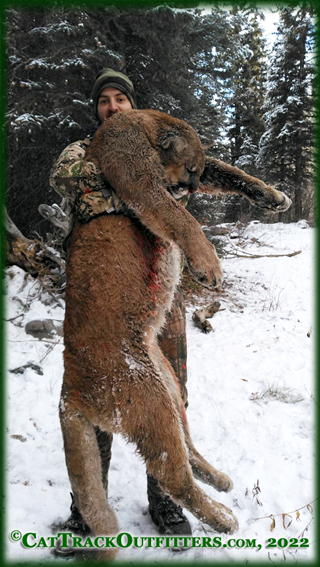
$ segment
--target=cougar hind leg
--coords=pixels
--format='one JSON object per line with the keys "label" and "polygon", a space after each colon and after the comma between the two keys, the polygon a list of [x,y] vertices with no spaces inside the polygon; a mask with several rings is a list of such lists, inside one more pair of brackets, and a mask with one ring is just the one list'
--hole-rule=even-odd
{"label": "cougar hind leg", "polygon": [[[73,493],[75,504],[94,535],[116,535],[119,531],[116,516],[108,502],[101,474],[101,462],[98,444],[94,426],[76,409],[68,409],[68,401],[65,397],[60,408],[60,419],[64,442],[66,462]],[[99,551],[96,557],[100,559],[113,560],[117,551],[116,547]]]}
{"label": "cougar hind leg", "polygon": [[176,503],[188,509],[195,517],[207,523],[214,529],[220,532],[232,533],[238,528],[238,522],[230,509],[208,497],[202,489],[196,485],[188,458],[188,451],[182,426],[181,419],[163,376],[151,371],[148,375],[144,375],[144,380],[132,382],[130,388],[130,403],[126,403],[129,393],[122,384],[116,403],[123,433],[130,441],[135,443],[140,454],[144,458],[148,470],[158,481],[163,491],[170,495]]}

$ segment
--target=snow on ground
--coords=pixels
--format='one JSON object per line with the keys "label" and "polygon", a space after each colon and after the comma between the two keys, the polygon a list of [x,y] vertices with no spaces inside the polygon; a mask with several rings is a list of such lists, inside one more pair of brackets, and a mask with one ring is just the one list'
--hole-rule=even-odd
{"label": "snow on ground", "polygon": [[[242,254],[279,255],[301,250],[300,254],[290,257],[239,258],[230,253],[222,262],[226,280],[219,298],[222,309],[210,320],[215,331],[204,335],[192,322],[193,307],[189,306],[187,315],[189,408],[187,412],[192,436],[196,447],[205,458],[233,478],[234,488],[229,494],[217,493],[212,487],[201,485],[208,495],[230,507],[239,520],[239,531],[232,536],[221,535],[222,546],[218,548],[195,547],[183,553],[174,553],[167,548],[122,548],[116,561],[161,562],[243,561],[286,560],[311,561],[316,557],[313,513],[315,494],[315,468],[314,333],[312,327],[314,316],[314,269],[315,259],[314,230],[305,223],[264,225],[254,220],[244,230],[231,225],[234,238],[222,237],[221,241],[230,252],[242,249]],[[54,561],[49,549],[41,547],[30,549],[10,540],[9,534],[14,530],[36,533],[38,538],[52,535],[50,525],[69,516],[70,488],[65,465],[58,415],[58,403],[63,370],[62,356],[63,350],[62,340],[57,336],[50,341],[34,339],[24,331],[25,324],[33,319],[48,318],[63,321],[64,312],[30,276],[25,280],[23,271],[15,266],[7,269],[7,365],[8,369],[6,398],[7,418],[7,558],[16,561]],[[110,502],[117,514],[121,531],[137,536],[158,534],[148,513],[145,466],[133,448],[117,436],[114,441],[109,483]],[[186,511],[195,536],[218,536]],[[255,539],[262,548],[228,547],[226,542],[231,538],[241,543]],[[36,367],[26,368],[22,374],[9,372],[29,362],[41,366],[43,376]],[[271,537],[285,547],[265,547]],[[276,525],[271,532],[272,516]]]}

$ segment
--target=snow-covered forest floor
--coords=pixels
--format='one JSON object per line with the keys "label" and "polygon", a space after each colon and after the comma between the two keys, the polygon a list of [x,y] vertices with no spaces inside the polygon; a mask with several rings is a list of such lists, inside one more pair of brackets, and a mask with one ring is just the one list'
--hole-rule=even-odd
{"label": "snow-covered forest floor", "polygon": [[[242,253],[266,256],[261,258],[240,258],[229,253],[222,261],[226,281],[217,296],[222,308],[211,320],[214,331],[204,335],[191,321],[195,306],[189,305],[187,318],[189,406],[187,412],[192,436],[196,447],[205,458],[232,478],[235,487],[229,494],[217,493],[212,487],[201,485],[208,495],[230,507],[239,520],[239,531],[231,537],[241,541],[256,539],[261,548],[194,548],[182,553],[174,553],[168,549],[142,548],[121,548],[116,561],[187,562],[194,564],[202,561],[251,562],[283,560],[310,561],[315,558],[315,543],[313,511],[315,504],[315,403],[314,356],[315,351],[314,310],[314,269],[315,261],[314,230],[305,223],[264,225],[255,221],[241,230],[229,225],[234,234],[219,238],[229,252],[242,248]],[[7,543],[7,558],[20,563],[26,561],[57,562],[47,547],[24,549],[20,543],[11,541],[8,535],[14,530],[36,533],[38,538],[52,535],[50,525],[69,517],[70,487],[66,470],[58,414],[58,404],[63,371],[63,340],[57,335],[51,340],[39,340],[25,333],[26,322],[36,319],[63,320],[64,311],[35,280],[15,266],[7,269],[7,369],[6,407]],[[137,536],[156,536],[157,532],[148,512],[145,466],[132,447],[117,436],[114,440],[109,483],[110,502],[117,514],[121,531]],[[218,536],[186,511],[195,536]],[[281,542],[282,548],[266,547],[269,537]],[[302,250],[295,256],[271,257]],[[29,363],[33,364],[18,373],[12,371]],[[221,540],[224,545],[231,536],[221,535]],[[305,537],[309,547],[300,547]]]}

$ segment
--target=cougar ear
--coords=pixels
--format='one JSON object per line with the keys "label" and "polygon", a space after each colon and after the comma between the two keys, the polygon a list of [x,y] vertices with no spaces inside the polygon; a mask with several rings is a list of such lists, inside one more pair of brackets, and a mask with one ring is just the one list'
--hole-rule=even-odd
{"label": "cougar ear", "polygon": [[162,140],[160,144],[163,149],[177,152],[177,153],[182,151],[186,146],[186,144],[185,140],[175,133],[170,133]]}

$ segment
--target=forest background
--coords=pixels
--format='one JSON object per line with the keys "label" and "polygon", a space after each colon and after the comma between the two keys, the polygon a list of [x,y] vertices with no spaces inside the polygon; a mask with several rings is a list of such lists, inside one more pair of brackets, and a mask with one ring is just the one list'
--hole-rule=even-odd
{"label": "forest background", "polygon": [[[262,29],[263,11],[253,3],[247,5],[226,7],[213,4],[204,10],[192,6],[151,3],[144,7],[130,8],[117,1],[115,5],[69,4],[54,1],[42,6],[8,5],[5,12],[6,54],[6,105],[7,175],[6,205],[11,219],[28,238],[45,237],[53,228],[38,212],[39,204],[59,202],[59,198],[49,186],[49,171],[65,146],[90,134],[96,125],[92,110],[91,90],[97,72],[105,66],[127,73],[133,82],[137,93],[138,108],[154,108],[185,120],[197,130],[203,145],[210,146],[206,153],[237,166],[286,192],[293,200],[293,206],[285,213],[273,215],[271,221],[293,222],[303,218],[314,224],[315,191],[316,7],[311,1],[272,7],[278,14],[276,34],[271,47],[267,45]],[[240,197],[211,197],[195,194],[187,207],[201,223],[209,224],[256,218],[267,223],[271,219]]]}
{"label": "forest background", "polygon": [[[215,4],[203,11],[185,7],[188,1],[133,9],[118,0],[110,4],[88,0],[72,4],[43,0],[32,7],[32,0],[7,0],[2,25],[5,32],[6,60],[4,72],[7,189],[6,203],[11,219],[28,238],[46,242],[44,249],[18,240],[23,255],[32,249],[39,262],[31,273],[39,276],[36,282],[24,272],[31,269],[23,263],[7,270],[8,294],[6,311],[8,339],[6,390],[2,429],[6,436],[7,476],[7,517],[13,528],[27,526],[34,517],[40,533],[46,533],[49,521],[69,514],[69,486],[65,467],[57,409],[63,369],[62,357],[63,341],[31,340],[24,328],[36,319],[63,322],[63,263],[58,255],[50,274],[56,273],[54,292],[45,277],[41,253],[52,252],[51,243],[64,256],[56,229],[39,214],[38,205],[61,201],[49,186],[49,170],[65,146],[91,133],[95,127],[90,93],[96,73],[107,65],[128,74],[135,84],[139,108],[155,108],[184,119],[196,128],[204,145],[213,145],[205,152],[231,163],[287,192],[294,204],[286,213],[267,216],[239,196],[215,197],[194,194],[188,208],[203,225],[258,219],[264,223],[280,221],[269,234],[264,225],[252,223],[243,230],[232,225],[228,248],[223,260],[228,281],[217,297],[223,303],[213,333],[203,334],[192,323],[191,306],[188,311],[189,359],[190,425],[208,456],[220,446],[226,469],[236,471],[236,494],[227,503],[237,507],[245,534],[252,538],[252,527],[246,520],[279,513],[275,534],[287,536],[280,513],[302,507],[307,515],[313,498],[314,396],[311,327],[314,311],[312,303],[313,230],[304,230],[315,223],[316,27],[316,2],[272,5],[278,16],[275,41],[267,45],[262,31],[263,11],[251,3],[248,8]],[[145,469],[123,450],[122,439],[113,451],[114,469],[123,473],[114,475],[113,505],[124,499],[120,520],[130,529],[140,521],[146,533],[150,533],[145,487]],[[258,396],[273,395],[271,379],[281,395],[303,390],[305,400],[300,403],[277,400],[267,405]],[[247,492],[258,478],[262,482],[264,506]],[[270,536],[269,521],[255,524],[263,542]],[[236,432],[229,440],[230,459],[223,448],[225,430]],[[312,520],[302,514],[301,536]],[[239,246],[247,247],[247,257],[236,257]],[[293,536],[300,533],[298,520],[292,523]],[[34,361],[45,371],[40,376],[34,369]],[[141,519],[130,515],[134,509],[142,511]],[[13,549],[13,558],[23,552],[19,545]],[[239,418],[242,424],[242,435],[238,435]],[[196,524],[196,533],[202,535],[201,526]],[[252,495],[259,494],[256,483]]]}

